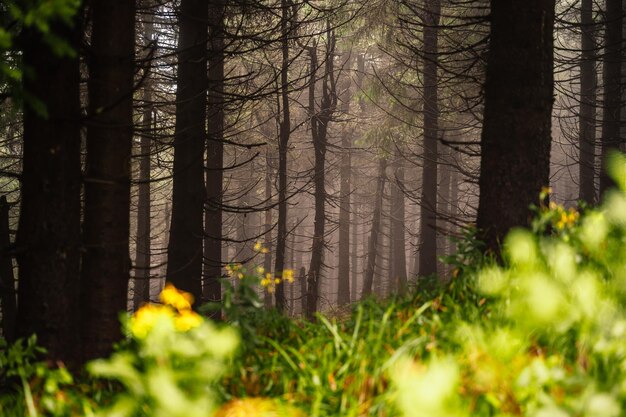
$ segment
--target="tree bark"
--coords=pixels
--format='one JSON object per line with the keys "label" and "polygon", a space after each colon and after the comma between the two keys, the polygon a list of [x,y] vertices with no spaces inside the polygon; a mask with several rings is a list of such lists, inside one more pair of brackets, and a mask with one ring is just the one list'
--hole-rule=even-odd
{"label": "tree bark", "polygon": [[620,135],[621,97],[621,75],[622,22],[622,0],[606,0],[605,21],[605,31],[603,77],[603,113],[601,147],[601,155],[603,163],[600,175],[600,195],[604,194],[607,189],[614,186],[614,182],[607,173],[605,163],[607,157],[612,150],[618,150],[622,142]]}
{"label": "tree bark", "polygon": [[307,307],[307,317],[311,319],[317,310],[318,304],[324,249],[326,210],[325,170],[328,128],[337,103],[337,98],[334,80],[334,68],[335,34],[330,30],[330,26],[327,22],[327,43],[324,73],[322,81],[322,94],[319,113],[316,112],[315,103],[316,70],[318,64],[316,47],[310,48],[309,110],[311,119],[311,130],[315,154],[314,173],[314,198],[315,202],[314,231],[308,280]]}
{"label": "tree bark", "polygon": [[[275,262],[275,274],[278,278],[282,278],[282,272],[284,268],[285,258],[285,250],[287,235],[287,156],[289,139],[291,131],[289,96],[289,80],[288,76],[289,68],[289,36],[290,32],[289,21],[289,9],[290,5],[288,0],[281,0],[281,47],[282,51],[281,82],[282,119],[280,123],[279,142],[278,190],[278,199],[277,240]],[[275,287],[275,294],[276,308],[279,312],[283,312],[285,308],[285,300],[284,285],[282,281]]]}
{"label": "tree bark", "polygon": [[[81,126],[80,83],[79,60],[77,55],[56,56],[38,29],[31,27],[23,29],[21,39],[24,65],[32,71],[32,75],[24,74],[23,89],[45,106],[47,117],[31,104],[24,107],[24,140],[20,216],[16,244],[19,273],[17,331],[18,337],[28,337],[35,333],[41,346],[46,348],[51,359],[75,363],[79,357],[79,299],[81,162],[80,157],[81,140],[80,131]],[[49,29],[77,51],[80,44],[82,29],[79,18],[75,18],[71,25],[57,21],[52,22]]]}
{"label": "tree bark", "polygon": [[[150,299],[151,252],[151,186],[150,182],[151,166],[151,146],[153,138],[153,82],[149,73],[152,68],[148,66],[143,88],[143,101],[142,130],[140,143],[139,168],[139,175],[137,217],[137,228],[134,285],[133,303],[136,311],[144,303]],[[145,17],[146,21],[144,31],[146,47],[153,49],[147,56],[152,56],[156,50],[156,44],[154,44],[154,26],[152,14],[148,13]]]}
{"label": "tree bark", "polygon": [[126,311],[130,264],[129,249],[130,175],[130,163],[133,134],[133,105],[135,34],[135,3],[122,0],[94,0],[91,5],[93,16],[88,84],[89,112],[85,182],[85,211],[83,228],[85,245],[83,260],[82,283],[83,351],[85,359],[105,356],[112,350],[113,344],[122,337],[118,317],[120,311]]}
{"label": "tree bark", "polygon": [[[203,265],[203,302],[219,302],[221,298],[222,258],[222,233],[223,215],[222,211],[223,193],[223,170],[224,110],[224,79],[225,75],[224,62],[225,57],[224,22],[224,1],[213,1],[209,6],[209,41],[210,49],[208,65],[208,117],[206,173],[206,203],[204,215],[204,225],[205,231]],[[216,312],[212,318],[219,318],[220,314]]]}
{"label": "tree bark", "polygon": [[203,222],[203,211],[205,200],[204,167],[203,159],[206,140],[206,97],[208,84],[207,69],[208,15],[208,3],[201,0],[182,0],[178,11],[179,27],[179,41],[177,51],[178,64],[176,102],[176,123],[174,137],[174,152],[172,214],[168,252],[167,280],[179,288],[192,294],[198,302],[202,295]]}
{"label": "tree bark", "polygon": [[439,129],[438,122],[439,117],[438,94],[438,28],[441,10],[440,0],[429,0],[426,5],[423,34],[424,42],[424,145],[421,204],[420,231],[419,276],[427,276],[436,274],[437,270],[436,231],[437,177],[437,146]]}
{"label": "tree bark", "polygon": [[384,190],[386,178],[385,172],[386,168],[386,161],[381,158],[379,165],[379,174],[376,192],[375,208],[374,208],[371,233],[368,245],[368,250],[366,266],[362,291],[361,295],[361,299],[364,299],[371,295],[373,286],[374,276],[377,260],[377,252],[381,221],[381,216]]}
{"label": "tree bark", "polygon": [[[341,138],[341,157],[340,180],[339,213],[339,242],[338,254],[339,258],[338,269],[338,305],[345,305],[350,303],[350,237],[351,165],[352,130],[348,127],[344,127]],[[345,76],[343,84],[341,111],[346,115],[350,112],[350,101],[351,97],[349,76]],[[349,68],[352,61],[349,55],[344,61],[344,67]]]}
{"label": "tree bark", "polygon": [[0,301],[2,309],[2,337],[11,344],[15,339],[17,307],[17,303],[13,265],[9,224],[9,213],[10,207],[5,196],[0,196]]}
{"label": "tree bark", "polygon": [[581,52],[580,75],[580,99],[579,122],[579,199],[591,204],[595,203],[596,199],[595,184],[594,185],[595,167],[596,115],[596,90],[597,86],[595,42],[593,14],[593,0],[581,0]]}
{"label": "tree bark", "polygon": [[392,165],[394,170],[394,181],[391,188],[391,209],[390,213],[391,219],[391,252],[392,272],[391,276],[395,289],[401,294],[405,293],[407,285],[406,254],[405,239],[405,202],[403,190],[401,188],[405,181],[404,166],[401,153],[396,149],[394,160]]}
{"label": "tree bark", "polygon": [[512,227],[528,225],[532,215],[529,205],[537,203],[541,188],[549,184],[549,174],[551,135],[551,115],[553,100],[553,56],[554,0],[528,0],[523,2],[510,0],[491,1],[491,26],[490,47],[486,73],[484,117],[481,148],[480,193],[477,224],[480,238],[486,243],[486,249],[499,254],[499,244]]}

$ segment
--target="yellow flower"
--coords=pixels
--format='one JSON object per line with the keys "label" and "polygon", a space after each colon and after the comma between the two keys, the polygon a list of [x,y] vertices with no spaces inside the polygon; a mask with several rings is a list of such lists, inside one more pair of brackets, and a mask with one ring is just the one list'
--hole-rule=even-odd
{"label": "yellow flower", "polygon": [[290,283],[293,283],[294,281],[294,271],[291,269],[285,269],[282,274],[282,278],[286,281]]}
{"label": "yellow flower", "polygon": [[259,266],[256,268],[256,272],[260,275],[263,275],[265,272],[265,268],[261,266]]}
{"label": "yellow flower", "polygon": [[254,251],[259,252],[261,251],[263,247],[261,243],[257,241],[254,246]]}
{"label": "yellow flower", "polygon": [[163,290],[160,295],[160,299],[164,304],[169,305],[173,307],[179,311],[184,310],[189,310],[194,301],[193,296],[189,293],[182,291],[178,290],[173,284],[168,283]]}
{"label": "yellow flower", "polygon": [[227,274],[232,277],[236,272],[241,270],[242,269],[242,265],[240,264],[230,264],[226,266]]}
{"label": "yellow flower", "polygon": [[158,322],[164,320],[171,320],[174,316],[174,311],[169,307],[164,305],[150,304],[146,304],[135,313],[131,318],[129,324],[129,328],[131,332],[136,338],[141,339],[145,338],[155,325]]}
{"label": "yellow flower", "polygon": [[274,281],[275,284],[280,284],[281,280],[279,278],[275,278]]}
{"label": "yellow flower", "polygon": [[558,206],[556,202],[552,201],[549,204],[549,208],[552,210],[556,210]]}
{"label": "yellow flower", "polygon": [[266,287],[270,285],[271,281],[265,278],[261,280],[260,284],[264,287]]}
{"label": "yellow flower", "polygon": [[177,330],[183,332],[187,331],[191,329],[199,326],[203,321],[202,317],[198,314],[190,310],[183,310],[174,320],[174,324]]}

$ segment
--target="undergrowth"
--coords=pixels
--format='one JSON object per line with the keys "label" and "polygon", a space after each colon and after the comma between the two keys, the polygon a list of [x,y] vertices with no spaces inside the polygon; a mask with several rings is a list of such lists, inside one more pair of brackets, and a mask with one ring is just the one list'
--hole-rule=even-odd
{"label": "undergrowth", "polygon": [[537,216],[530,230],[514,229],[504,241],[501,263],[484,255],[471,230],[458,243],[458,253],[446,260],[453,270],[443,285],[429,285],[420,280],[408,295],[381,301],[370,299],[355,304],[350,315],[341,319],[318,315],[314,322],[290,319],[262,308],[253,288],[261,281],[272,286],[276,281],[262,271],[247,272],[239,265],[228,269],[242,281],[229,289],[225,314],[231,324],[215,324],[192,311],[189,295],[168,286],[162,295],[162,304],[146,306],[123,323],[128,340],[112,357],[89,363],[87,376],[77,379],[63,368],[53,368],[37,359],[41,353],[33,339],[12,346],[0,345],[0,414],[10,416],[153,416],[157,417],[304,416],[397,416],[418,417],[509,416],[558,417],[562,416],[613,417],[626,415],[626,157],[614,155],[610,171],[620,189],[607,194],[601,207],[579,210],[552,204],[536,208]]}

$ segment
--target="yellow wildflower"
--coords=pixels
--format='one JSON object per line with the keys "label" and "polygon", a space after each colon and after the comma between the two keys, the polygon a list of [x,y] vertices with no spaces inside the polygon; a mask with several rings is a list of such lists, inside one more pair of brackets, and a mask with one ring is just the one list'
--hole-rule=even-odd
{"label": "yellow wildflower", "polygon": [[263,275],[265,272],[265,268],[261,266],[259,266],[256,268],[256,272],[260,275]]}
{"label": "yellow wildflower", "polygon": [[280,284],[281,280],[279,278],[275,278],[274,283],[276,284]]}
{"label": "yellow wildflower", "polygon": [[182,291],[178,290],[173,284],[168,283],[163,290],[160,295],[160,299],[164,304],[169,305],[173,307],[178,311],[191,309],[191,305],[193,304],[194,300],[193,296],[189,293]]}
{"label": "yellow wildflower", "polygon": [[263,278],[260,283],[263,287],[266,287],[270,285],[271,281],[265,278]]}
{"label": "yellow wildflower", "polygon": [[198,314],[190,310],[183,310],[174,320],[174,324],[177,330],[183,332],[199,326],[203,321],[202,317]]}
{"label": "yellow wildflower", "polygon": [[154,304],[146,304],[135,313],[131,318],[129,324],[129,328],[132,334],[137,338],[141,339],[145,338],[155,325],[158,322],[162,320],[171,320],[174,316],[174,312],[169,306]]}
{"label": "yellow wildflower", "polygon": [[285,269],[282,274],[282,278],[286,281],[290,283],[293,283],[294,281],[294,271],[291,269]]}
{"label": "yellow wildflower", "polygon": [[260,252],[263,247],[261,243],[257,241],[254,246],[254,251],[259,252]]}
{"label": "yellow wildflower", "polygon": [[552,201],[549,204],[550,211],[551,210],[556,210],[558,206],[556,202]]}
{"label": "yellow wildflower", "polygon": [[548,195],[552,194],[553,190],[552,187],[548,187],[544,186],[543,188],[542,186],[541,193],[544,194]]}

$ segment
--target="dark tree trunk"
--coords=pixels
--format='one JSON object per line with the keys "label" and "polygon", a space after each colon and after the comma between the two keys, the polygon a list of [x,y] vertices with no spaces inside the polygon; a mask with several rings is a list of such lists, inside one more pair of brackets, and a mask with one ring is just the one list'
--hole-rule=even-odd
{"label": "dark tree trunk", "polygon": [[[288,77],[289,67],[289,9],[290,5],[288,0],[281,0],[281,7],[282,11],[281,22],[281,44],[282,54],[281,77],[282,119],[280,123],[279,144],[278,187],[278,208],[277,243],[275,261],[275,274],[278,278],[282,277],[282,272],[284,268],[285,258],[285,250],[287,235],[287,160],[288,146],[291,130],[289,96],[289,81]],[[285,308],[285,300],[284,285],[282,281],[276,286],[275,294],[276,307],[278,311],[283,312]]]}
{"label": "dark tree trunk", "polygon": [[[339,242],[338,255],[339,259],[338,268],[338,305],[344,305],[350,303],[350,229],[351,175],[351,162],[352,130],[348,127],[344,127],[341,138],[341,153],[339,212]],[[351,97],[350,84],[350,77],[345,75],[343,85],[341,110],[343,115],[348,115],[350,111],[350,101]],[[344,66],[349,69],[352,60],[349,55],[344,61]]]}
{"label": "dark tree trunk", "polygon": [[381,221],[381,216],[384,190],[386,179],[385,171],[386,169],[386,161],[381,158],[379,165],[379,174],[376,192],[375,205],[372,223],[371,234],[369,239],[366,266],[362,291],[361,295],[361,299],[364,299],[371,295],[372,291],[375,270],[377,262],[377,252]]}
{"label": "dark tree trunk", "polygon": [[391,278],[399,294],[403,294],[406,290],[407,282],[406,259],[405,234],[405,202],[403,190],[401,188],[405,181],[404,166],[402,156],[397,149],[393,163],[394,175],[395,177],[392,183],[391,194],[391,209],[390,213],[391,219],[391,253],[392,271]]}
{"label": "dark tree trunk", "polygon": [[83,352],[86,359],[106,356],[115,344],[121,337],[118,313],[126,310],[130,263],[129,251],[130,173],[130,163],[133,133],[133,96],[135,40],[135,4],[124,0],[96,0],[91,3],[93,20],[89,66],[89,122],[87,132],[87,151],[85,181],[85,211],[83,228],[85,245],[83,260],[82,282]]}
{"label": "dark tree trunk", "polygon": [[436,228],[437,176],[437,146],[439,129],[438,122],[439,117],[438,94],[438,30],[441,8],[440,0],[429,0],[426,5],[423,34],[424,40],[424,145],[421,204],[420,231],[419,276],[428,276],[437,273]]}
{"label": "dark tree trunk", "polygon": [[597,86],[595,42],[593,12],[593,0],[581,0],[581,52],[580,75],[580,99],[579,122],[579,199],[591,204],[595,203],[596,197],[594,178],[596,127],[596,90]]}
{"label": "dark tree trunk", "polygon": [[[219,302],[221,298],[222,256],[222,230],[223,216],[222,212],[223,192],[223,157],[224,121],[224,60],[225,56],[224,51],[225,44],[224,37],[224,5],[222,1],[213,1],[209,7],[209,22],[210,44],[208,78],[208,132],[207,143],[206,202],[204,217],[205,223],[203,289],[203,302]],[[216,312],[212,317],[217,318],[221,315]]]}
{"label": "dark tree trunk", "polygon": [[[47,114],[46,118],[33,106],[27,104],[24,109],[24,149],[20,217],[16,242],[19,277],[17,324],[17,337],[27,337],[36,332],[39,344],[47,349],[49,357],[72,363],[77,361],[80,346],[78,337],[79,333],[80,237],[80,194],[81,186],[80,141],[80,84],[79,59],[75,56],[56,57],[40,32],[33,28],[25,28],[21,36],[24,66],[33,72],[24,76],[24,91],[44,104]],[[53,21],[50,30],[78,51],[82,30],[78,19],[74,19],[73,25]]]}
{"label": "dark tree trunk", "polygon": [[[39,344],[47,349],[49,358],[75,363],[79,357],[80,345],[79,341],[80,241],[81,145],[80,124],[81,110],[79,90],[80,83],[79,60],[76,56],[56,56],[41,33],[33,28],[25,28],[21,38],[24,66],[33,72],[24,76],[24,90],[46,107],[47,118],[29,104],[24,107],[24,128],[23,163],[20,216],[16,244],[19,270],[17,337],[27,337],[36,332]],[[78,51],[82,30],[77,18],[72,26],[56,21],[51,23],[50,30]]]}
{"label": "dark tree trunk", "polygon": [[622,142],[620,136],[621,94],[621,75],[622,22],[622,0],[606,0],[605,21],[605,31],[603,77],[603,88],[604,92],[601,149],[601,155],[603,163],[600,175],[600,196],[609,188],[615,184],[609,176],[604,164],[609,153],[613,150],[619,149]]}
{"label": "dark tree trunk", "polygon": [[168,252],[167,279],[177,287],[190,293],[199,301],[202,295],[203,221],[203,209],[205,201],[204,168],[203,158],[206,141],[206,95],[208,83],[207,68],[208,14],[209,8],[207,2],[202,0],[182,0],[178,11],[179,27],[179,42],[177,50],[178,66],[176,100],[176,123],[174,137],[174,158],[172,214]]}
{"label": "dark tree trunk", "polygon": [[[150,299],[151,233],[151,188],[150,184],[151,164],[151,145],[153,138],[153,82],[149,73],[145,77],[143,89],[143,103],[142,128],[139,157],[139,171],[137,228],[133,303],[136,311],[144,303]],[[146,21],[144,31],[145,42],[147,46],[153,48],[148,57],[154,54],[156,47],[154,37],[153,15],[149,13],[145,17]],[[149,66],[146,71],[150,71]]]}
{"label": "dark tree trunk", "polygon": [[479,237],[485,242],[488,250],[498,253],[501,241],[512,227],[528,225],[532,213],[529,206],[537,203],[541,188],[549,184],[549,172],[551,137],[551,113],[553,101],[553,52],[554,0],[529,0],[525,1],[499,0],[491,2],[491,26],[490,47],[486,76],[484,121],[481,148],[480,194],[477,225],[480,231]]}
{"label": "dark tree trunk", "polygon": [[313,240],[308,280],[307,307],[307,317],[312,318],[317,310],[324,252],[325,226],[326,219],[325,206],[326,199],[325,182],[325,169],[328,127],[337,103],[336,91],[334,81],[334,64],[335,36],[327,24],[328,45],[327,45],[324,74],[322,82],[322,95],[319,113],[315,113],[315,89],[316,71],[318,63],[316,47],[309,48],[310,56],[309,109],[311,120],[311,130],[315,154],[314,173],[314,193],[315,207]]}
{"label": "dark tree trunk", "polygon": [[10,343],[15,340],[16,326],[17,304],[13,266],[13,262],[11,252],[11,244],[9,224],[9,212],[10,206],[7,201],[6,196],[0,196],[0,301],[2,309],[2,336]]}

